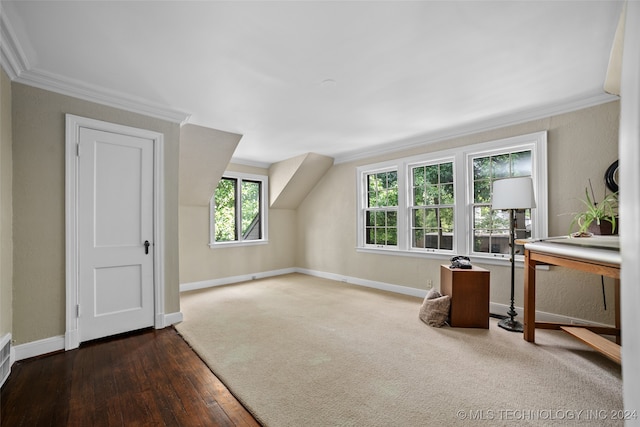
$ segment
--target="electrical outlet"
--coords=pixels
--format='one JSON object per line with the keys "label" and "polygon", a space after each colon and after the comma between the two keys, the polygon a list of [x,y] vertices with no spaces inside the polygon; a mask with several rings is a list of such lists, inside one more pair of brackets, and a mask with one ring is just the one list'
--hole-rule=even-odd
{"label": "electrical outlet", "polygon": [[427,282],[427,289],[432,289],[433,287],[433,282],[430,278]]}

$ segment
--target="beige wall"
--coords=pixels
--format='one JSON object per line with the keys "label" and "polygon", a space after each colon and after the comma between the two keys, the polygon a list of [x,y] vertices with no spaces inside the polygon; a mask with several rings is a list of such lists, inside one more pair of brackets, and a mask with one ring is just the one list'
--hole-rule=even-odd
{"label": "beige wall", "polygon": [[12,248],[12,139],[11,112],[11,83],[6,73],[0,67],[0,337],[12,332],[12,292],[13,286],[12,275],[13,271]]}
{"label": "beige wall", "polygon": [[[422,289],[426,289],[427,280],[432,280],[436,287],[439,283],[439,266],[447,260],[365,253],[356,252],[356,168],[361,165],[402,157],[457,147],[540,131],[548,130],[549,208],[549,236],[567,234],[571,216],[566,214],[580,209],[580,202],[574,199],[581,196],[590,178],[597,196],[603,194],[604,188],[603,176],[606,169],[617,157],[619,102],[613,102],[575,112],[423,146],[397,153],[333,166],[297,210],[298,224],[297,235],[296,266],[308,269]],[[613,293],[611,281],[606,278],[608,311],[602,309],[602,296],[599,277],[553,267],[548,271],[538,273],[538,310],[605,323],[613,323]],[[491,270],[491,302],[508,304],[510,295],[510,268],[501,266],[481,265]],[[523,306],[522,268],[516,270],[516,306]]]}
{"label": "beige wall", "polygon": [[[268,209],[268,244],[217,248],[209,248],[209,206],[180,205],[180,280],[181,284],[233,277],[294,267],[295,253],[295,235],[296,211],[288,209]],[[234,164],[230,164],[226,170],[231,171],[263,175],[268,175],[269,171],[265,169]]]}
{"label": "beige wall", "polygon": [[14,279],[13,302],[13,336],[17,344],[63,335],[65,330],[65,113],[155,131],[164,133],[165,154],[165,313],[179,312],[178,208],[179,125],[69,97],[17,83],[12,83],[13,163],[13,224],[14,252],[13,265]]}

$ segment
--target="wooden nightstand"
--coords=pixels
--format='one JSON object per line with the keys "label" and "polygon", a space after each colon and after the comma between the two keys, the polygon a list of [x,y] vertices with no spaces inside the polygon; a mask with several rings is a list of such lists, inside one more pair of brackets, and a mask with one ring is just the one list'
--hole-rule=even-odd
{"label": "wooden nightstand", "polygon": [[489,310],[490,276],[488,270],[475,266],[470,269],[455,269],[451,268],[447,265],[441,265],[440,280],[440,290],[443,295],[448,295],[451,297],[450,324],[453,327],[460,327],[489,328]]}

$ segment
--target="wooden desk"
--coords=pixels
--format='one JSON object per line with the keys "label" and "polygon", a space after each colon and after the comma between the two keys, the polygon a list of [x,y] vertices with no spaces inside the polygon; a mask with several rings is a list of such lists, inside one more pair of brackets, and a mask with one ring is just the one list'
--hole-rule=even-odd
{"label": "wooden desk", "polygon": [[[522,241],[516,242],[525,245],[524,306],[524,339],[529,342],[535,342],[535,328],[560,329],[575,336],[616,362],[620,363],[620,296],[619,288],[620,282],[620,261],[618,236],[595,236],[590,238],[553,238],[543,241]],[[615,282],[615,328],[544,322],[536,322],[535,317],[536,279],[536,265],[554,265],[583,271],[614,278]],[[602,337],[597,334],[615,335],[617,344]]]}

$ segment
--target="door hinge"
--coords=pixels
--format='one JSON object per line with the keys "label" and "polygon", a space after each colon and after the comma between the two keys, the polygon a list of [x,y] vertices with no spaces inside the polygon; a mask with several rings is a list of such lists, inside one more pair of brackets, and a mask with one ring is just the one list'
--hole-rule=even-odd
{"label": "door hinge", "polygon": [[80,305],[78,305],[80,304],[76,305],[76,317],[78,317],[79,319],[80,315]]}
{"label": "door hinge", "polygon": [[78,158],[79,156],[79,143],[77,143],[76,146],[76,154]]}

